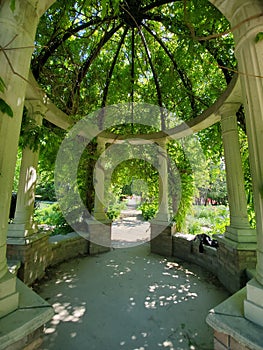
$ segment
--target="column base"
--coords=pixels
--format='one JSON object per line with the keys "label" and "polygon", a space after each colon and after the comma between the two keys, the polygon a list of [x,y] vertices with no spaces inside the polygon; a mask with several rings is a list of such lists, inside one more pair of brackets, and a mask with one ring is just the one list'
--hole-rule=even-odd
{"label": "column base", "polygon": [[88,226],[88,232],[83,234],[82,236],[88,240],[89,240],[89,248],[88,250],[90,255],[94,255],[110,251],[111,249],[111,221],[110,219],[102,221],[90,220],[87,222]]}
{"label": "column base", "polygon": [[168,257],[170,257],[173,255],[173,251],[172,230],[173,224],[167,221],[160,221],[155,219],[151,221],[151,239],[150,243],[151,247],[151,252],[157,254]]}
{"label": "column base", "polygon": [[255,279],[251,279],[247,284],[247,298],[244,302],[244,310],[245,316],[247,319],[260,326],[263,327],[263,286]]}
{"label": "column base", "polygon": [[9,260],[13,260],[21,262],[21,266],[18,271],[18,276],[25,284],[30,285],[37,279],[40,279],[44,276],[46,268],[49,264],[51,252],[51,248],[49,244],[49,233],[39,233],[22,238],[16,237],[7,237],[7,257]]}
{"label": "column base", "polygon": [[225,287],[229,291],[233,293],[237,291],[245,286],[248,280],[246,273],[246,269],[255,269],[257,261],[256,243],[242,242],[237,242],[223,236],[217,236],[219,246],[217,250],[218,258],[218,277],[220,281]]}
{"label": "column base", "polygon": [[38,232],[37,224],[35,222],[33,225],[28,223],[12,223],[8,225],[8,232],[7,236],[10,237],[15,237],[22,238],[30,236]]}
{"label": "column base", "polygon": [[12,312],[18,308],[19,294],[16,289],[16,277],[8,271],[0,280],[0,318],[1,318]]}
{"label": "column base", "polygon": [[237,243],[239,243],[242,245],[240,246],[241,248],[243,243],[244,248],[246,243],[252,244],[250,243],[252,243],[256,244],[257,240],[256,234],[256,230],[248,228],[236,228],[231,226],[227,226],[226,229],[225,234],[225,238]]}

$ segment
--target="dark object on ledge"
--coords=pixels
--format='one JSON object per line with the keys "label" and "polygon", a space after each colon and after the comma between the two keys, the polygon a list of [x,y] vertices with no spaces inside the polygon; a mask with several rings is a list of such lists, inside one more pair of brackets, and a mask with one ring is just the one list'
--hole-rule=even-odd
{"label": "dark object on ledge", "polygon": [[212,239],[209,235],[205,234],[199,234],[198,236],[197,234],[194,240],[199,240],[199,252],[202,253],[204,252],[204,246],[208,246],[216,248],[218,248],[218,241],[214,239]]}

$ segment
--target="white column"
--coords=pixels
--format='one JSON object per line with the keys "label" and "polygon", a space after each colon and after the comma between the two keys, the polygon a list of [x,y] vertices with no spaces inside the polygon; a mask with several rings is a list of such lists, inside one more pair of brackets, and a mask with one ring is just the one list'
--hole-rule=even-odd
{"label": "white column", "polygon": [[168,222],[169,220],[168,198],[168,172],[167,151],[166,145],[167,141],[166,138],[157,141],[159,146],[158,151],[158,157],[159,165],[158,169],[159,173],[159,208],[156,219],[160,221]]}
{"label": "white column", "polygon": [[263,127],[263,65],[262,61],[263,53],[263,40],[256,42],[256,37],[258,33],[263,32],[263,4],[262,0],[237,0],[232,2],[231,11],[231,24],[233,31],[236,44],[236,56],[238,60],[238,68],[241,73],[240,76],[242,86],[243,100],[245,109],[251,171],[252,176],[257,228],[257,258],[256,279],[249,282],[247,286],[247,299],[245,302],[245,314],[248,319],[263,326],[263,227]]}
{"label": "white column", "polygon": [[106,142],[103,138],[99,137],[97,139],[97,151],[99,155],[99,158],[96,164],[94,171],[94,186],[95,190],[94,207],[94,216],[98,221],[103,220],[103,221],[108,219],[107,218],[105,211],[104,197],[105,185],[105,154],[104,156]]}
{"label": "white column", "polygon": [[226,228],[225,237],[235,242],[244,243],[256,243],[256,232],[250,228],[247,211],[247,202],[244,184],[244,178],[242,166],[242,161],[240,151],[240,147],[238,134],[237,119],[235,114],[237,106],[230,104],[226,106],[221,118],[223,144],[226,169],[226,176],[228,193],[228,197],[230,213],[230,226]]}
{"label": "white column", "polygon": [[[37,231],[37,227],[33,220],[36,182],[37,178],[37,170],[39,154],[39,150],[34,151],[27,147],[25,147],[22,152],[22,158],[20,170],[19,184],[18,188],[16,209],[13,223],[9,225],[8,233],[8,237],[24,238],[31,235]],[[47,110],[46,106],[37,100],[27,100],[25,104],[28,110],[29,117],[33,119],[38,126],[42,124],[42,120]]]}
{"label": "white column", "polygon": [[[4,93],[0,95],[12,109],[14,115],[12,118],[5,114],[0,113],[0,194],[1,198],[0,205],[0,311],[0,317],[16,309],[18,304],[18,294],[16,291],[16,279],[8,273],[6,258],[6,240],[8,224],[9,211],[16,160],[17,149],[26,87],[27,84],[25,80],[28,76],[38,19],[36,12],[35,6],[28,1],[24,0],[15,2],[15,12],[10,11],[10,0],[2,0],[0,3],[0,44],[3,50],[6,48],[10,49],[5,52],[8,57],[8,62],[3,52],[0,52],[0,75],[6,86]],[[18,47],[24,47],[23,49],[9,50]]]}

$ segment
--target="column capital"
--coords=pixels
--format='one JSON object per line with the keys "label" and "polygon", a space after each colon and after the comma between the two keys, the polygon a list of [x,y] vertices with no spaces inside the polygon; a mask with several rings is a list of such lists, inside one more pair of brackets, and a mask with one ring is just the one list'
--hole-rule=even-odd
{"label": "column capital", "polygon": [[39,125],[42,124],[42,120],[45,116],[46,112],[47,112],[48,108],[43,102],[37,99],[26,99],[25,101],[25,105],[28,110],[29,114],[30,112],[30,117],[34,119]]}
{"label": "column capital", "polygon": [[231,114],[233,115],[226,115],[222,116],[221,123],[222,133],[223,138],[225,134],[230,133],[236,133],[237,131],[237,118],[235,114]]}
{"label": "column capital", "polygon": [[[256,19],[257,14],[262,10],[262,0],[209,0],[209,2],[213,4],[229,21],[231,24],[232,28],[241,26],[245,19],[245,21],[250,18],[252,20]],[[245,9],[245,12],[242,10]]]}
{"label": "column capital", "polygon": [[220,110],[221,119],[233,116],[236,116],[236,114],[240,107],[240,103],[224,103]]}

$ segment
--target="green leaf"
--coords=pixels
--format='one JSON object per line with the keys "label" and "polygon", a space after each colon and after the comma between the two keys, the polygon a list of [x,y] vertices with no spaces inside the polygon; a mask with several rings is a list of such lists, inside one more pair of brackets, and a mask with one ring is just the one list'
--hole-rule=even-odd
{"label": "green leaf", "polygon": [[107,13],[108,4],[107,6],[107,1],[106,0],[102,0],[102,14],[101,15],[103,19],[106,15]]}
{"label": "green leaf", "polygon": [[1,98],[0,99],[0,110],[1,112],[6,114],[10,117],[13,117],[13,112],[10,106]]}
{"label": "green leaf", "polygon": [[3,93],[6,87],[6,86],[2,78],[0,76],[0,92],[2,92]]}
{"label": "green leaf", "polygon": [[10,0],[10,8],[13,13],[15,9],[15,1],[17,0]]}
{"label": "green leaf", "polygon": [[256,43],[262,40],[263,40],[263,32],[259,32],[259,34],[258,32],[255,39]]}

